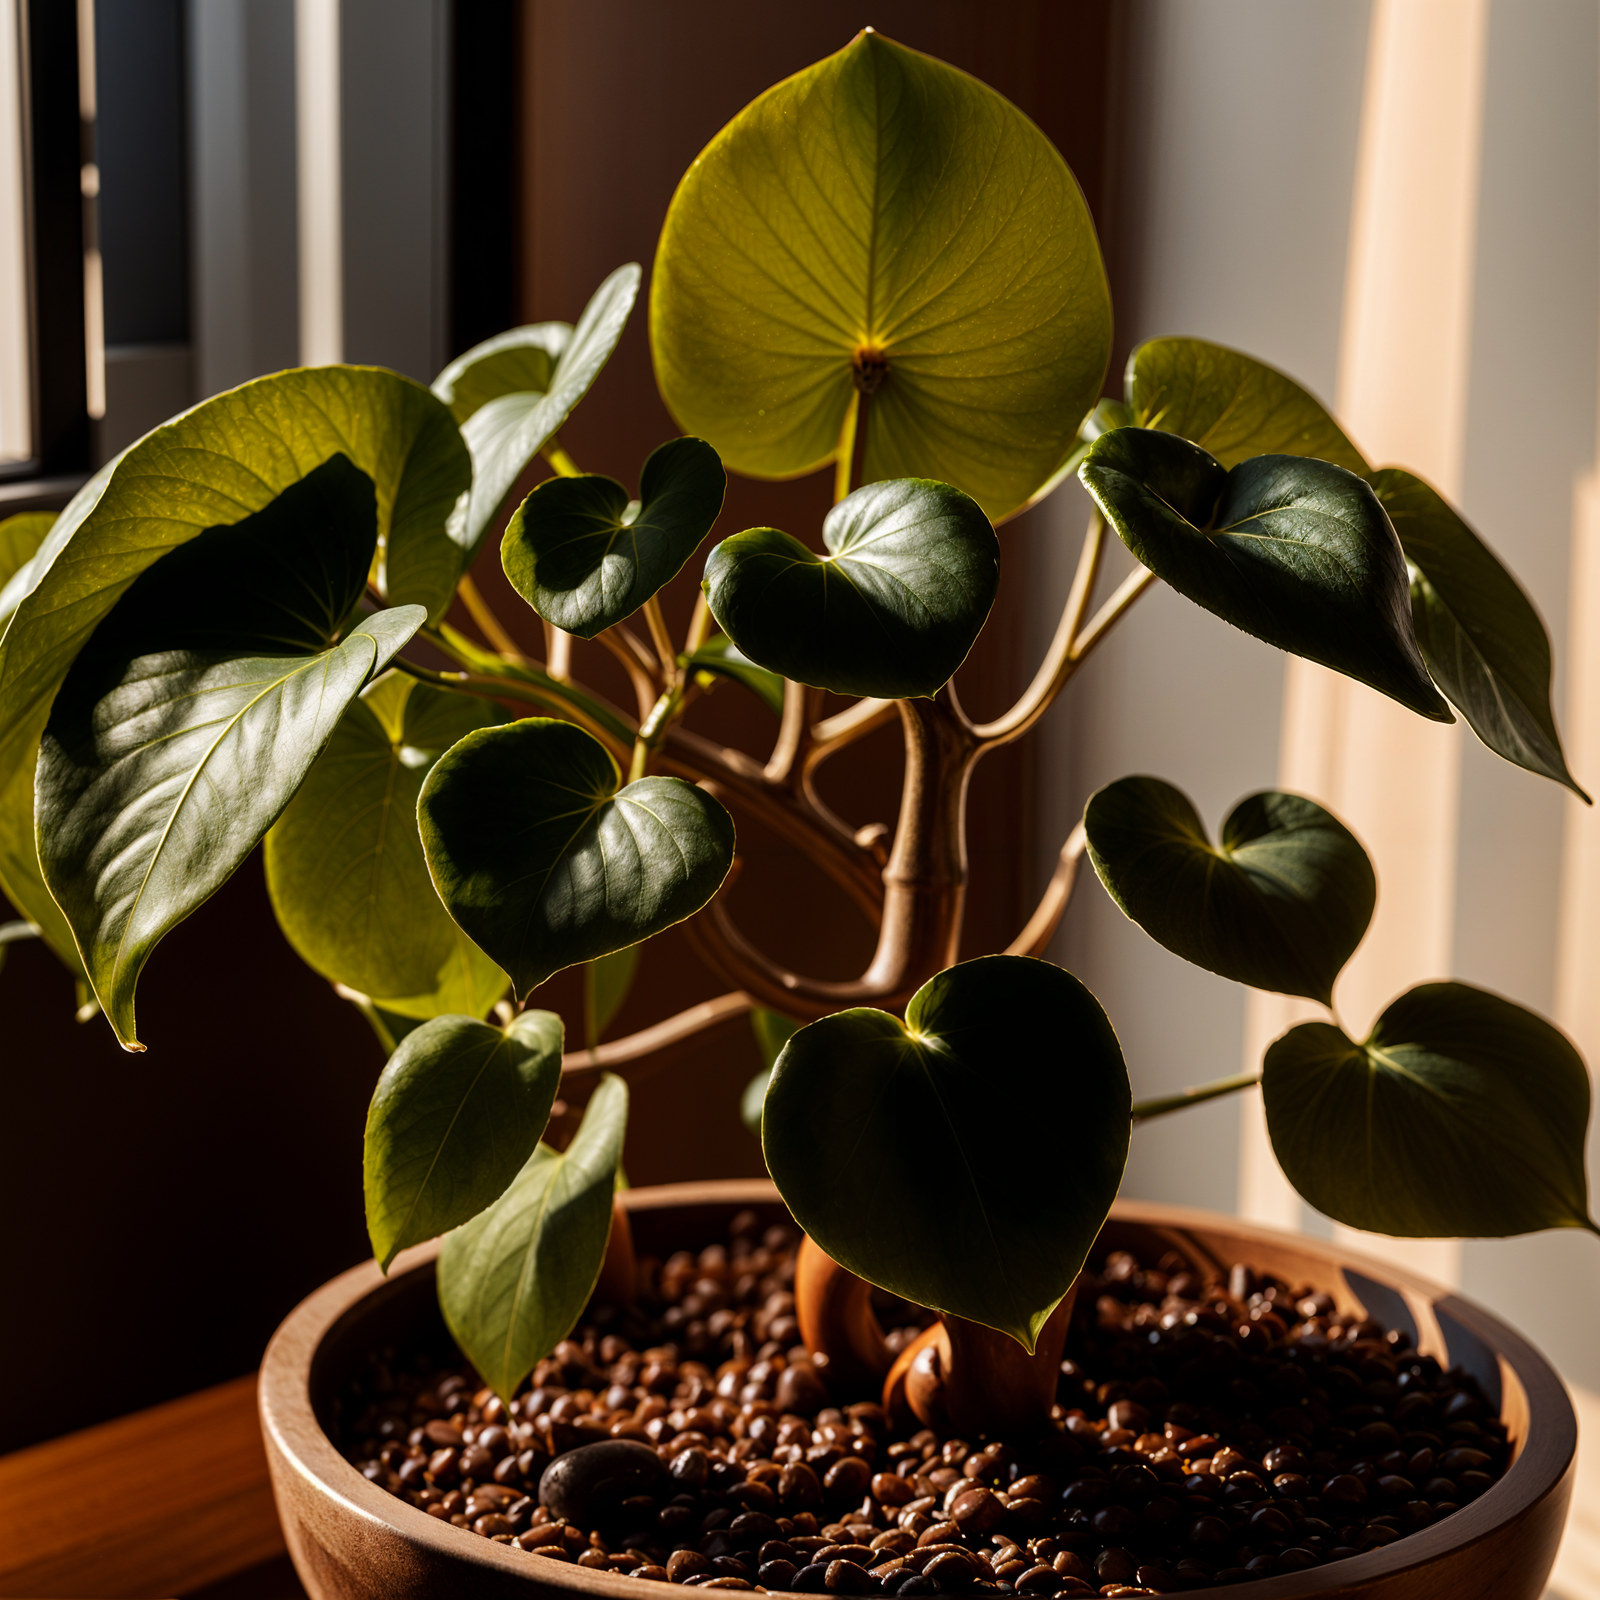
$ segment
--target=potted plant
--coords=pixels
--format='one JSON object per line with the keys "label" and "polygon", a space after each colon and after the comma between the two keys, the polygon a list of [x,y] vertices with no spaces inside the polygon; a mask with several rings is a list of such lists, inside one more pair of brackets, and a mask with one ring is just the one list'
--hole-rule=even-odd
{"label": "potted plant", "polygon": [[[11,574],[0,597],[0,866],[7,894],[80,975],[126,1049],[141,1050],[133,1000],[144,960],[264,840],[272,904],[295,950],[363,1008],[389,1050],[365,1132],[366,1215],[379,1269],[435,1237],[418,1270],[359,1303],[411,1306],[434,1258],[443,1319],[484,1385],[471,1426],[493,1428],[574,1327],[605,1269],[629,1292],[631,1225],[653,1205],[614,1206],[628,1105],[624,1081],[564,1052],[562,1019],[527,1004],[552,974],[583,962],[592,1043],[642,941],[682,921],[734,994],[655,1030],[664,1041],[749,1009],[776,1060],[754,1094],[776,1193],[805,1232],[795,1293],[820,1391],[887,1382],[870,1426],[995,1440],[971,1478],[1016,1522],[1017,1440],[1109,1439],[1149,1406],[1094,1417],[1059,1402],[1071,1295],[1116,1197],[1133,1121],[1259,1084],[1279,1161],[1308,1201],[1351,1225],[1408,1236],[1590,1229],[1582,1150],[1590,1099],[1584,1063],[1557,1029],[1508,1000],[1459,984],[1426,984],[1398,997],[1360,1040],[1332,1020],[1292,1028],[1253,1073],[1167,1100],[1135,1103],[1111,1021],[1081,982],[1042,959],[1085,854],[1116,903],[1162,945],[1216,973],[1325,1004],[1373,914],[1376,875],[1357,839],[1313,799],[1272,792],[1243,799],[1212,838],[1187,797],[1157,777],[1129,776],[1092,797],[1040,907],[1008,951],[960,963],[966,787],[980,758],[1028,733],[1097,644],[1157,580],[1270,644],[1327,664],[1439,722],[1459,714],[1502,757],[1573,789],[1551,712],[1549,641],[1518,584],[1440,495],[1402,468],[1373,469],[1310,393],[1251,357],[1194,339],[1158,339],[1133,352],[1122,394],[1103,399],[1112,309],[1091,219],[1069,170],[1030,121],[974,79],[870,32],[754,101],[697,158],[672,201],[652,275],[649,325],[659,387],[682,428],[625,482],[581,471],[558,437],[619,339],[642,279],[630,264],[604,281],[577,323],[517,328],[453,361],[429,390],[377,368],[314,368],[257,380],[172,419],[104,468],[61,515],[0,526]],[[975,724],[952,684],[995,599],[1004,520],[1076,474],[1096,506],[1055,638],[1030,688],[1007,714]],[[821,982],[779,967],[744,940],[721,905],[742,809],[800,845],[879,922],[877,953],[857,982]],[[1136,1329],[1248,1312],[1247,1350],[1339,1350],[1398,1375],[1355,1289],[1297,1317],[1246,1276],[1208,1312],[1199,1254],[1172,1265],[1097,1263],[1101,1324]],[[1547,1418],[1546,1479],[1462,1514],[1468,1542],[1560,1527],[1571,1417],[1533,1353],[1397,1277],[1427,1318],[1475,1328],[1485,1378]],[[686,636],[672,636],[657,596],[709,538],[729,469],[767,479],[832,469],[836,503],[814,545],[768,527],[716,542]],[[372,1500],[303,1489],[317,1425],[269,1427],[308,1582],[356,1594]],[[1022,1572],[970,1559],[989,1527],[926,1558],[835,1556],[826,1585],[1086,1592],[1068,1548]],[[906,758],[893,842],[855,831],[817,799],[816,770],[869,730],[898,720]],[[442,1549],[487,1592],[557,1582],[554,1568],[423,1518],[376,1580],[401,1593]],[[518,652],[466,576],[525,468],[541,454],[554,472],[516,507],[500,543],[505,573],[545,626],[545,660]],[[1259,1533],[1257,1567],[1297,1594],[1374,1584],[1396,1526],[1345,1575],[1322,1534]],[[695,733],[693,704],[719,682],[772,698],[781,732],[765,764]],[[344,1286],[277,1351],[303,1378],[368,1325]],[[621,709],[576,681],[572,640],[596,641],[625,664],[637,705]],[[1173,1412],[1130,1494],[1142,1506],[1197,1456]],[[869,1284],[940,1317],[887,1342],[872,1315]],[[1098,610],[1094,588],[1111,531],[1142,565]],[[1145,1563],[1130,1593],[1237,1575],[1192,1557],[1185,1573]],[[563,1074],[582,1121],[558,1144],[543,1141]],[[1537,1547],[1522,1567],[1498,1592],[1538,1592]],[[1477,1429],[1494,1397],[1463,1388],[1463,1421]],[[610,1484],[655,1493],[656,1471],[634,1464]],[[445,620],[459,595],[488,644]],[[1445,1550],[1447,1517],[1413,1542]],[[1412,1389],[1439,1376],[1414,1351]],[[574,1567],[568,1587],[614,1582]]]}

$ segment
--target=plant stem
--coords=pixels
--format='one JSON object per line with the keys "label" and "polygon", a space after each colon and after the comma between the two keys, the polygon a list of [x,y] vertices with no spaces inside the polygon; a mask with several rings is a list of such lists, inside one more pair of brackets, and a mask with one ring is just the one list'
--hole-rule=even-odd
{"label": "plant stem", "polygon": [[570,667],[572,646],[572,635],[551,624],[550,629],[550,644],[546,665],[549,676],[563,683],[571,683]]}
{"label": "plant stem", "polygon": [[1258,1085],[1262,1079],[1260,1073],[1248,1073],[1218,1080],[1168,1096],[1134,1103],[1131,1109],[1131,1119],[1137,1123],[1232,1093]]}
{"label": "plant stem", "polygon": [[702,647],[709,635],[712,619],[707,598],[703,590],[697,590],[695,605],[686,639],[685,654],[692,655]]}
{"label": "plant stem", "polygon": [[558,475],[572,477],[583,475],[581,470],[560,444],[557,436],[552,435],[540,452],[547,462]]}
{"label": "plant stem", "polygon": [[1004,952],[1009,955],[1041,957],[1060,923],[1070,899],[1086,844],[1086,834],[1081,821],[1070,833],[1059,854],[1056,867],[1038,906],[1021,932]]}
{"label": "plant stem", "polygon": [[354,1005],[363,1016],[371,1028],[386,1057],[393,1055],[396,1048],[396,1042],[381,1018],[371,998],[340,983],[333,983],[333,989],[338,996]]}
{"label": "plant stem", "polygon": [[677,652],[660,606],[659,595],[653,595],[642,608],[659,661],[659,674],[664,689],[675,670]]}
{"label": "plant stem", "polygon": [[1141,568],[1129,576],[1089,623],[1073,646],[1073,664],[1080,663],[1101,640],[1109,630],[1156,581],[1156,575],[1151,571]]}
{"label": "plant stem", "polygon": [[457,591],[473,620],[493,648],[509,659],[525,665],[527,658],[483,598],[469,575],[463,575],[458,585]]}

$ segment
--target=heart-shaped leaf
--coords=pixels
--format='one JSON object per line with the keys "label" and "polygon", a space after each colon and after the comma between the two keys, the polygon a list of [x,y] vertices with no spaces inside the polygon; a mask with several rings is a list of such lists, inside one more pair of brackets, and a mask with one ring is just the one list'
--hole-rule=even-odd
{"label": "heart-shaped leaf", "polygon": [[552,478],[537,486],[513,515],[501,544],[502,564],[511,584],[540,616],[565,631],[587,639],[631,615],[679,572],[709,531],[721,508],[727,480],[715,451],[701,439],[683,438],[666,443],[653,452],[641,471],[640,502],[631,502],[624,486],[610,478],[592,475]]}
{"label": "heart-shaped leaf", "polygon": [[[148,434],[87,483],[53,526],[35,561],[37,576],[0,642],[0,789],[26,763],[67,670],[87,640],[138,576],[167,553],[211,528],[230,526],[259,511],[338,453],[372,478],[377,504],[376,576],[391,605],[421,603],[438,616],[452,595],[464,555],[445,530],[454,506],[471,481],[471,460],[448,409],[425,389],[393,373],[377,369],[333,368],[296,370],[257,380],[205,402]],[[213,595],[212,606],[237,592],[238,574],[230,571]]]}
{"label": "heart-shaped leaf", "polygon": [[75,663],[52,709],[40,750],[36,790],[36,836],[44,878],[71,925],[94,991],[126,1047],[137,1048],[133,1000],[138,974],[157,941],[222,885],[285,807],[356,693],[426,618],[420,607],[397,608],[367,619],[327,648],[362,592],[376,527],[373,482],[341,456],[334,456],[253,516],[190,540],[136,580]]}
{"label": "heart-shaped leaf", "polygon": [[482,405],[511,393],[543,395],[550,391],[557,364],[571,342],[574,326],[558,321],[517,327],[476,345],[450,363],[436,378],[431,389],[450,409],[458,424],[464,424]]}
{"label": "heart-shaped leaf", "polygon": [[683,430],[709,439],[732,469],[756,476],[786,478],[834,458],[857,390],[870,394],[863,421],[863,477],[866,482],[920,476],[954,482],[997,519],[1020,506],[1058,465],[1099,392],[1111,346],[1110,299],[1092,220],[1073,176],[1035,124],[977,79],[868,30],[843,50],[768,90],[728,124],[689,168],[667,213],[651,283],[651,338],[659,387]]}
{"label": "heart-shaped leaf", "polygon": [[1212,846],[1193,804],[1180,790],[1154,777],[1138,776],[1114,782],[1091,797],[1084,819],[1090,857],[1103,884],[1117,905],[1159,943],[1190,962],[1252,987],[1305,996],[1330,1005],[1333,983],[1364,935],[1375,907],[1376,879],[1360,843],[1333,815],[1307,798],[1272,791],[1246,797],[1226,819],[1218,846]]}
{"label": "heart-shaped leaf", "polygon": [[1356,475],[1330,463],[1282,455],[1256,457],[1228,471],[1215,458],[1174,434],[1124,427],[1097,438],[1080,472],[1082,481],[1134,556],[1188,599],[1266,642],[1345,673],[1437,722],[1454,719],[1429,678],[1413,636],[1406,567],[1398,541],[1371,488]]}
{"label": "heart-shaped leaf", "polygon": [[1434,680],[1486,745],[1510,762],[1565,785],[1586,802],[1590,799],[1568,770],[1551,706],[1552,657],[1548,636],[1538,614],[1516,580],[1440,495],[1412,473],[1389,467],[1370,476],[1373,489],[1390,518],[1411,569],[1411,607],[1418,645]]}
{"label": "heart-shaped leaf", "polygon": [[1089,990],[1061,968],[1028,958],[993,956],[963,963],[931,979],[910,1001],[904,1024],[888,1013],[864,1008],[839,1013],[797,1031],[780,1056],[767,1091],[762,1128],[767,1166],[796,1220],[834,1260],[861,1277],[912,1301],[1005,1331],[1032,1352],[1039,1330],[1076,1277],[1116,1195],[1127,1157],[1131,1095],[1122,1055],[1110,1023]]}
{"label": "heart-shaped leaf", "polygon": [[529,1371],[573,1328],[598,1280],[606,1249],[627,1118],[628,1092],[623,1080],[606,1073],[587,1105],[580,1127],[564,1153],[541,1143],[497,1202],[445,1238],[438,1262],[439,1302],[452,1336],[486,1382],[508,1403]]}
{"label": "heart-shaped leaf", "polygon": [[1309,457],[1333,463],[1364,476],[1368,464],[1319,401],[1285,374],[1238,351],[1200,339],[1162,337],[1139,346],[1130,357],[1126,374],[1126,393],[1132,425],[1176,434],[1195,443],[1229,469],[1261,454]]}
{"label": "heart-shaped leaf", "polygon": [[1268,1128],[1277,1158],[1296,1189],[1321,1212],[1353,1227],[1398,1236],[1504,1236],[1557,1227],[1598,1229],[1589,1216],[1583,1145],[1591,1106],[1588,1072],[1570,1041],[1548,1022],[1492,993],[1459,983],[1427,983],[1409,991],[1387,1007],[1367,1040],[1359,1045],[1329,1023],[1304,1023],[1282,1036],[1266,1052],[1262,1085]]}
{"label": "heart-shaped leaf", "polygon": [[912,479],[861,487],[834,506],[822,524],[827,555],[820,558],[788,534],[769,528],[751,529],[720,542],[707,559],[703,585],[713,617],[746,657],[790,679],[855,697],[933,696],[958,669],[984,625],[998,588],[998,539],[976,502],[947,484]]}
{"label": "heart-shaped leaf", "polygon": [[421,837],[435,886],[455,921],[509,974],[519,1001],[559,969],[628,947],[695,913],[714,895],[732,865],[733,819],[711,795],[674,777],[646,777],[622,787],[619,767],[601,743],[571,723],[534,718],[465,736],[429,773],[418,800]]}
{"label": "heart-shaped leaf", "polygon": [[348,710],[286,810],[265,838],[267,888],[280,926],[302,960],[331,981],[371,998],[387,1012],[423,1018],[453,1013],[482,1017],[506,990],[505,976],[449,916],[432,887],[418,832],[415,806],[424,780],[438,758],[464,735],[503,720],[490,701],[439,690],[395,672],[372,684]]}
{"label": "heart-shaped leaf", "polygon": [[365,1131],[364,1176],[367,1226],[376,1259],[385,1271],[398,1251],[468,1222],[498,1198],[522,1169],[544,1133],[560,1079],[563,1033],[560,1018],[547,1011],[526,1011],[503,1029],[463,1016],[441,1016],[422,1024],[399,1045],[380,1076],[369,1110]]}
{"label": "heart-shaped leaf", "polygon": [[781,715],[784,696],[784,681],[782,676],[756,664],[743,654],[726,634],[716,633],[687,658],[685,664],[694,673],[726,678],[739,683],[754,693],[776,714]]}
{"label": "heart-shaped leaf", "polygon": [[[478,346],[447,368],[434,385],[436,395],[459,409],[470,409],[460,429],[472,456],[472,485],[451,532],[472,560],[496,520],[518,477],[562,426],[598,376],[618,342],[637,295],[641,272],[632,262],[611,272],[591,298],[567,341],[551,336],[551,324],[536,325]],[[476,395],[521,376],[531,384],[541,375],[540,355],[555,356],[546,387],[507,390],[474,405]],[[523,340],[523,356],[519,364],[509,354]]]}

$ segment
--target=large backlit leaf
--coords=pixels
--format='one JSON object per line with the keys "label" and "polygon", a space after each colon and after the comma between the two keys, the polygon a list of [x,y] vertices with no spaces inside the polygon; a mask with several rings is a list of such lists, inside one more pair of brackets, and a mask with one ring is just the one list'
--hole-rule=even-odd
{"label": "large backlit leaf", "polygon": [[978,504],[947,484],[914,479],[864,486],[834,506],[822,525],[827,555],[820,557],[789,535],[772,528],[749,529],[716,545],[707,560],[703,585],[713,616],[744,655],[782,676],[846,695],[896,697],[933,695],[955,673],[983,627],[998,588],[998,539]]}
{"label": "large backlit leaf", "polygon": [[1441,496],[1411,473],[1391,468],[1372,474],[1372,486],[1390,518],[1411,569],[1411,605],[1418,644],[1434,680],[1486,745],[1509,761],[1565,785],[1585,800],[1589,799],[1567,768],[1551,704],[1552,657],[1548,636],[1538,614],[1514,578]]}
{"label": "large backlit leaf", "polygon": [[731,866],[735,831],[727,811],[704,791],[673,777],[646,777],[622,787],[620,769],[602,744],[571,723],[534,718],[468,735],[437,763],[423,784],[418,819],[428,865],[440,897],[460,925],[510,976],[519,1001],[557,970],[628,947],[695,913],[715,894]]}
{"label": "large backlit leaf", "polygon": [[864,1008],[839,1013],[795,1032],[780,1056],[767,1091],[762,1128],[766,1164],[795,1219],[832,1258],[862,1278],[911,1300],[1004,1331],[1032,1350],[1039,1330],[1077,1275],[1115,1197],[1127,1156],[1131,1094],[1121,1052],[1110,1023],[1089,990],[1061,968],[1023,957],[993,956],[963,963],[933,978],[911,999],[904,1024],[888,1013]]}
{"label": "large backlit leaf", "polygon": [[[421,603],[435,616],[444,609],[459,574],[463,553],[445,532],[457,500],[469,484],[471,464],[449,409],[418,384],[379,369],[334,368],[295,370],[252,382],[207,401],[150,433],[80,491],[40,547],[38,581],[19,606],[0,645],[0,787],[26,762],[68,668],[97,626],[141,573],[168,552],[213,527],[230,526],[268,506],[279,494],[338,453],[373,479],[377,504],[376,574],[391,605]],[[218,589],[212,604],[222,606],[237,590],[235,574]]]}
{"label": "large backlit leaf", "polygon": [[544,1010],[520,1013],[503,1029],[463,1016],[442,1016],[424,1023],[401,1042],[380,1076],[368,1113],[363,1150],[367,1226],[377,1261],[385,1270],[399,1251],[467,1222],[500,1196],[527,1162],[545,1129],[560,1079],[563,1033],[560,1018]]}
{"label": "large backlit leaf", "polygon": [[[498,516],[518,477],[551,439],[595,381],[618,342],[638,292],[641,268],[631,263],[613,271],[597,289],[566,342],[551,334],[552,324],[537,325],[488,342],[463,356],[435,380],[435,393],[460,411],[469,409],[461,430],[471,454],[473,486],[453,532],[471,559]],[[539,357],[555,356],[546,387],[505,390],[481,401],[477,396],[521,377],[531,384],[544,372]],[[519,363],[511,359],[519,339],[524,341]]]}
{"label": "large backlit leaf", "polygon": [[1458,983],[1429,983],[1410,990],[1387,1007],[1367,1040],[1358,1045],[1330,1023],[1303,1023],[1278,1039],[1266,1053],[1262,1086],[1268,1127],[1277,1158],[1297,1190],[1321,1212],[1356,1228],[1399,1236],[1503,1236],[1556,1227],[1596,1228],[1589,1217],[1583,1146],[1590,1108],[1590,1080],[1582,1058],[1562,1033],[1539,1017],[1492,993]]}
{"label": "large backlit leaf", "polygon": [[721,508],[726,479],[715,451],[701,439],[685,438],[666,442],[650,455],[641,473],[639,502],[632,502],[622,484],[603,476],[554,477],[535,488],[511,519],[502,542],[502,565],[511,584],[543,619],[586,640],[632,614],[678,573],[710,530]]}
{"label": "large backlit leaf", "polygon": [[530,1371],[574,1326],[597,1282],[606,1250],[627,1117],[628,1093],[623,1080],[606,1073],[589,1102],[578,1131],[564,1153],[540,1144],[497,1203],[446,1237],[438,1262],[439,1303],[453,1337],[485,1381],[507,1402]]}
{"label": "large backlit leaf", "polygon": [[[0,891],[16,910],[38,928],[45,942],[76,977],[83,977],[82,965],[68,924],[43,881],[34,835],[34,781],[37,753],[36,740],[10,778],[0,785]],[[57,517],[55,512],[21,513],[0,521],[0,631],[34,580],[32,561]]]}
{"label": "large backlit leaf", "polygon": [[1256,455],[1286,455],[1320,459],[1364,475],[1368,464],[1318,400],[1282,372],[1233,349],[1194,338],[1159,338],[1139,346],[1130,356],[1126,374],[1126,393],[1132,425],[1174,433],[1198,445],[1229,469]]}
{"label": "large backlit leaf", "polygon": [[1020,506],[1060,463],[1100,390],[1111,345],[1110,299],[1092,220],[1078,186],[1057,152],[1029,119],[983,83],[868,30],[837,53],[767,91],[724,128],[688,170],[667,213],[652,280],[651,339],[660,391],[685,431],[709,439],[731,469],[782,478],[815,468],[836,456],[857,385],[872,391],[864,414],[863,480],[927,477],[955,483],[996,519]]}
{"label": "large backlit leaf", "polygon": [[412,634],[426,615],[420,607],[396,608],[367,619],[328,648],[362,591],[375,535],[375,498],[371,480],[339,454],[287,489],[259,513],[186,542],[136,581],[78,658],[55,702],[40,750],[36,797],[37,841],[45,880],[68,918],[95,993],[125,1045],[136,1046],[133,997],[138,974],[155,943],[231,876],[286,805],[357,691]]}
{"label": "large backlit leaf", "polygon": [[1090,857],[1107,891],[1126,914],[1166,948],[1201,967],[1254,987],[1331,1002],[1332,984],[1367,930],[1376,901],[1376,880],[1369,860],[1356,838],[1324,808],[1300,796],[1271,792],[1249,796],[1227,816],[1219,845],[1212,846],[1194,806],[1181,791],[1157,778],[1140,776],[1114,782],[1091,797],[1084,818]]}
{"label": "large backlit leaf", "polygon": [[444,692],[395,672],[372,684],[350,708],[264,844],[267,883],[279,924],[301,958],[328,979],[369,997],[383,1010],[400,1015],[427,1017],[455,1013],[481,1017],[506,991],[505,975],[449,917],[432,886],[417,829],[416,804],[425,777],[439,757],[464,735],[503,720],[491,701]]}
{"label": "large backlit leaf", "polygon": [[1079,475],[1132,554],[1180,593],[1249,634],[1356,678],[1434,721],[1454,720],[1427,673],[1413,636],[1406,564],[1397,539],[1371,488],[1357,475],[1325,462],[1282,455],[1255,457],[1229,471],[1202,449],[1170,433],[1122,427],[1097,438]]}

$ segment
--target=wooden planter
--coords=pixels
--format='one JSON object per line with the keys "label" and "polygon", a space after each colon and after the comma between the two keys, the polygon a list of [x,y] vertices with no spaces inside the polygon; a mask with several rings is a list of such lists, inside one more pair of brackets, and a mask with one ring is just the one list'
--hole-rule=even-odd
{"label": "wooden planter", "polygon": [[[1412,1332],[1421,1351],[1473,1373],[1507,1425],[1515,1455],[1505,1477],[1461,1511],[1403,1540],[1325,1567],[1201,1593],[1223,1600],[1295,1600],[1312,1596],[1375,1600],[1539,1600],[1552,1565],[1571,1493],[1577,1421],[1559,1380],[1543,1358],[1511,1329],[1477,1307],[1412,1275],[1306,1240],[1254,1227],[1223,1216],[1160,1206],[1118,1203],[1096,1250],[1130,1248],[1150,1259],[1174,1248],[1201,1268],[1238,1261],[1333,1295],[1341,1313],[1365,1314]],[[433,1245],[404,1254],[386,1280],[372,1262],[345,1273],[305,1300],[278,1329],[260,1369],[260,1411],[276,1498],[294,1565],[313,1600],[479,1600],[577,1595],[642,1600],[657,1592],[638,1580],[534,1557],[441,1522],[368,1482],[334,1447],[321,1426],[343,1384],[369,1350],[438,1336]],[[631,1190],[625,1197],[639,1251],[660,1256],[719,1240],[734,1211],[753,1206],[783,1216],[774,1188],[766,1181],[734,1181]]]}

